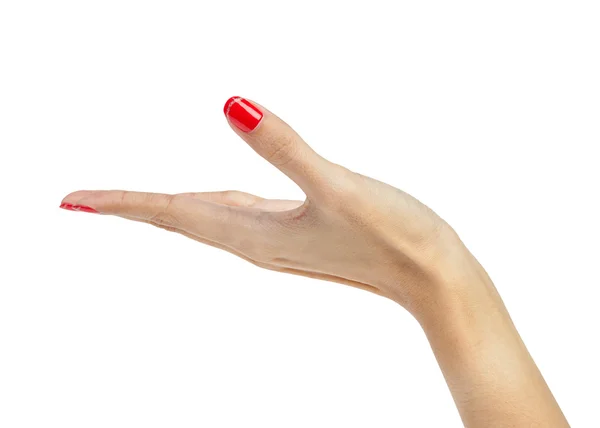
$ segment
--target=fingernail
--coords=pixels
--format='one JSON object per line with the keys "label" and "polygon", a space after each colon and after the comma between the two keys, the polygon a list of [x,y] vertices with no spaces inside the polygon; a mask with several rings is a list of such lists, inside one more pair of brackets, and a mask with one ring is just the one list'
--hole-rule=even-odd
{"label": "fingernail", "polygon": [[60,208],[67,210],[74,211],[78,211],[90,213],[99,213],[98,211],[88,206],[80,205],[75,205],[67,203],[61,203]]}
{"label": "fingernail", "polygon": [[250,102],[243,98],[235,96],[237,97],[232,97],[225,103],[224,112],[229,119],[236,127],[244,132],[250,132],[255,129],[263,118],[262,112]]}

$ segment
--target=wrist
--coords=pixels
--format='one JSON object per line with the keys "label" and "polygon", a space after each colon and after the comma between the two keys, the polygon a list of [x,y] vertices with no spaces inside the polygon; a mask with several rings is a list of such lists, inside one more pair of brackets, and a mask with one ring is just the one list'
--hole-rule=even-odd
{"label": "wrist", "polygon": [[386,277],[392,279],[392,284],[387,284],[388,296],[409,311],[419,322],[430,323],[436,319],[458,316],[462,312],[482,302],[503,304],[491,280],[483,268],[466,247],[452,228],[447,226],[425,245],[410,245],[408,251],[404,245],[399,248],[396,265],[400,270]]}

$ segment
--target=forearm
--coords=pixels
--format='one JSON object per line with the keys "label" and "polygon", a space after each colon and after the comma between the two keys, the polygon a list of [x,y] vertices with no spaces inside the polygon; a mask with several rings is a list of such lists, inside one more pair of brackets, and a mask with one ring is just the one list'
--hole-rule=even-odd
{"label": "forearm", "polygon": [[464,423],[467,428],[492,427],[541,427],[548,428],[569,426],[543,378],[520,337],[497,291],[479,264],[473,259],[473,272],[460,279],[471,283],[450,284],[440,287],[426,309],[417,317],[425,332],[456,403]]}

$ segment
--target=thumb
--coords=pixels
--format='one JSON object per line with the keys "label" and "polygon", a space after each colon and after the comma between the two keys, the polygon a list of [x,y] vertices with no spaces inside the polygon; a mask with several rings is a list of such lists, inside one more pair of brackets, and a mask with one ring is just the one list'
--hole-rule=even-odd
{"label": "thumb", "polygon": [[260,155],[280,170],[295,182],[309,195],[317,193],[332,171],[333,165],[319,155],[285,122],[262,106],[241,97],[231,97],[224,106],[224,113],[235,132],[243,139]]}

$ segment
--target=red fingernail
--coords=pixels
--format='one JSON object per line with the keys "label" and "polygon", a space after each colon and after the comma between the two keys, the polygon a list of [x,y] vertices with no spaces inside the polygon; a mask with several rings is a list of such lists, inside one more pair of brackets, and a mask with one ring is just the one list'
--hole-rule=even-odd
{"label": "red fingernail", "polygon": [[62,203],[59,207],[66,210],[77,211],[78,211],[90,213],[99,213],[98,211],[88,206],[80,205],[75,205],[67,203]]}
{"label": "red fingernail", "polygon": [[231,97],[225,104],[224,109],[224,113],[235,126],[244,132],[249,132],[255,129],[263,118],[262,112],[255,106],[244,98],[238,97]]}

